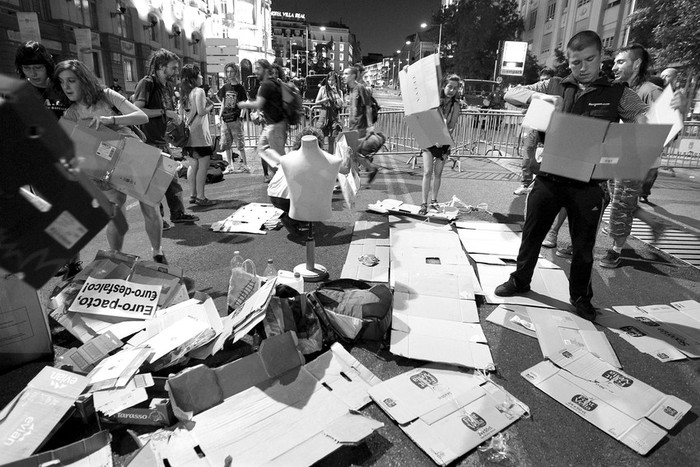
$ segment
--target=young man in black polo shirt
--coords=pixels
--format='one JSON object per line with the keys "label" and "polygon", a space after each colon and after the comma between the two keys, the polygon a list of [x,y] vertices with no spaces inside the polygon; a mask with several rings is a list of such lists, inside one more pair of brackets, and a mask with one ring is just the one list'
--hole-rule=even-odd
{"label": "young man in black polo shirt", "polygon": [[[176,109],[176,101],[173,84],[179,73],[180,58],[175,54],[165,49],[159,49],[152,54],[149,65],[148,75],[138,82],[133,98],[135,105],[143,110],[149,118],[149,122],[140,127],[146,136],[146,143],[159,148],[163,152],[170,154],[170,150],[165,138],[167,123],[168,119],[179,119]],[[172,223],[191,223],[200,219],[184,212],[184,205],[181,198],[182,188],[179,183],[177,176],[175,176],[165,193],[171,215],[170,218]],[[170,229],[169,225],[163,220],[164,230]]]}
{"label": "young man in black polo shirt", "polygon": [[[592,295],[591,278],[594,248],[597,230],[603,209],[603,192],[599,181],[582,182],[540,171],[527,200],[527,214],[517,261],[517,268],[507,281],[496,288],[495,294],[499,296],[512,296],[528,292],[541,245],[560,208],[564,207],[568,214],[573,250],[569,282],[570,301],[578,315],[589,320],[595,320],[596,312],[591,302]],[[541,99],[554,104],[556,108],[565,112],[617,122],[621,120],[626,122],[645,121],[645,106],[637,94],[622,84],[612,83],[601,75],[602,45],[599,35],[592,31],[582,31],[572,37],[566,47],[571,74],[565,78],[553,78],[531,85],[514,88],[506,94],[505,99],[512,104],[524,106],[534,99]]]}

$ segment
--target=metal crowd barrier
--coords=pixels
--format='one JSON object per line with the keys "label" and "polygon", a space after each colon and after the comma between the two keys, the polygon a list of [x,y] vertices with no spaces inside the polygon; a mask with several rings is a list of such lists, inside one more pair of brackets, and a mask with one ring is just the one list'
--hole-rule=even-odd
{"label": "metal crowd barrier", "polygon": [[[519,111],[491,110],[462,110],[453,134],[455,144],[452,149],[451,161],[461,169],[460,159],[464,157],[521,158],[523,141],[521,124],[525,114]],[[374,128],[385,135],[388,154],[395,155],[411,155],[409,162],[415,166],[416,158],[420,156],[421,149],[405,123],[403,111],[398,109],[385,110],[381,109]],[[672,168],[700,168],[700,121],[686,121],[682,131],[672,144],[668,146],[662,154],[661,166]],[[314,125],[319,115],[320,106],[305,104],[305,115],[300,124],[290,128],[288,132],[287,147],[291,148],[295,137],[306,125]],[[243,121],[246,147],[255,148],[263,127],[248,116]],[[347,124],[347,114],[340,114],[341,123]]]}

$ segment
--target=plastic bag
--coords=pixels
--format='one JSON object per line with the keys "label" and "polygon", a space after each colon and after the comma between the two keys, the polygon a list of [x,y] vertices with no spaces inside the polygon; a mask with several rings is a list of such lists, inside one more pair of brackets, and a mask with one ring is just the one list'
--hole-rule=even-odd
{"label": "plastic bag", "polygon": [[348,175],[355,166],[352,148],[349,145],[344,135],[340,135],[336,141],[334,153],[337,156],[341,158],[341,164],[339,168],[339,174]]}
{"label": "plastic bag", "polygon": [[240,306],[254,293],[260,288],[261,282],[259,277],[257,276],[254,262],[247,258],[243,263],[242,267],[237,267],[232,269],[229,284],[227,302],[229,315]]}

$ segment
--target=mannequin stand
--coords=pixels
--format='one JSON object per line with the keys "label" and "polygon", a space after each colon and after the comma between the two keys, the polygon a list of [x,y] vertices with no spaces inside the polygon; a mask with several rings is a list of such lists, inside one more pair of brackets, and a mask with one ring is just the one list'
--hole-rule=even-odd
{"label": "mannequin stand", "polygon": [[309,222],[308,236],[306,240],[306,262],[299,265],[294,268],[292,272],[299,273],[305,282],[319,282],[328,278],[329,276],[327,269],[323,266],[315,263],[315,240],[313,236],[313,222]]}

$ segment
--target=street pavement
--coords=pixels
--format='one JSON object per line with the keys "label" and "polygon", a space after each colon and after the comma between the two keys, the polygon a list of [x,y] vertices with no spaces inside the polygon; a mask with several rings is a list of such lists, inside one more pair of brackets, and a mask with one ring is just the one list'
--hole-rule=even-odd
{"label": "street pavement", "polygon": [[[494,307],[479,301],[480,317],[497,369],[492,378],[531,408],[531,416],[508,427],[508,458],[497,465],[545,466],[576,465],[674,466],[699,465],[700,429],[697,413],[700,406],[700,365],[697,360],[663,363],[635,349],[613,333],[604,329],[625,371],[665,393],[674,395],[693,405],[693,409],[659,446],[644,458],[562,406],[519,376],[521,372],[543,360],[537,341],[484,321]],[[218,309],[225,310],[230,260],[236,249],[262,269],[271,257],[277,268],[289,270],[305,261],[305,246],[288,240],[285,229],[260,235],[212,233],[208,227],[248,202],[267,202],[266,189],[257,161],[255,173],[227,175],[223,182],[207,185],[207,196],[218,203],[211,207],[189,207],[201,220],[194,225],[177,225],[164,233],[163,248],[170,263],[180,266],[195,282],[195,288],[211,295]],[[595,265],[593,273],[594,302],[595,306],[667,304],[679,300],[700,299],[700,271],[632,238],[623,252],[625,260],[619,269],[603,269]],[[333,196],[333,217],[316,228],[316,262],[326,266],[332,279],[338,278],[347,253],[354,220],[387,221],[385,216],[366,212],[367,204],[387,197],[420,205],[421,168],[412,169],[406,162],[410,156],[381,154],[374,160],[382,169],[372,186],[361,188],[354,211],[346,208],[339,193]],[[470,157],[462,162],[462,173],[446,166],[439,201],[447,201],[454,195],[469,205],[488,203],[488,210],[467,214],[466,219],[493,222],[522,222],[525,197],[511,194],[518,185],[517,163]],[[320,463],[324,465],[373,465],[382,466],[433,465],[432,461],[373,403],[361,412],[384,423],[384,427],[357,447],[344,447]],[[693,171],[677,172],[674,176],[662,171],[652,193],[650,209],[671,225],[699,233],[700,225],[697,214],[700,184]],[[356,358],[383,380],[420,366],[421,362],[393,356],[385,345],[362,343],[349,349]],[[151,255],[138,204],[130,198],[126,206],[130,228],[123,251],[147,258]],[[35,362],[1,376],[0,407],[5,406],[45,364]],[[485,453],[475,450],[457,461],[457,466],[494,465]],[[103,231],[81,252],[81,259],[88,263],[99,249],[108,248]],[[543,255],[563,268],[568,275],[569,261],[556,257],[551,250],[543,249]],[[611,241],[600,234],[595,249],[596,258],[602,257]],[[55,329],[58,353],[75,343]],[[44,301],[58,281],[52,281],[41,290]],[[560,237],[561,245],[569,244],[566,224]],[[129,449],[116,446],[117,454],[126,455]],[[233,356],[223,356],[216,364],[221,364]],[[306,284],[306,291],[314,290],[315,284]]]}

